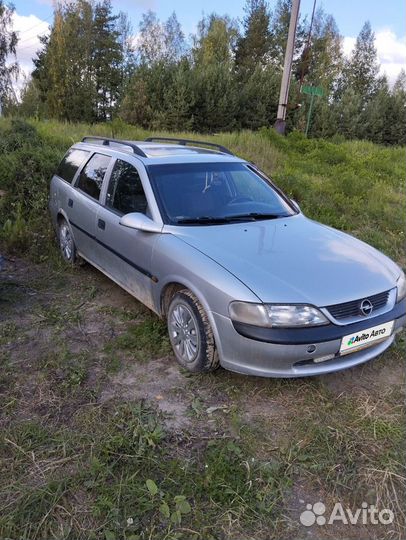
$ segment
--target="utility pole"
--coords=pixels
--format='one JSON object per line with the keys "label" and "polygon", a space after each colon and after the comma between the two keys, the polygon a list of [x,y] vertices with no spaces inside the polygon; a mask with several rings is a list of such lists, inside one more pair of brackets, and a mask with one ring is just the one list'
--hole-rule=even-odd
{"label": "utility pole", "polygon": [[281,85],[277,117],[274,128],[281,134],[284,134],[286,126],[286,117],[290,83],[291,75],[296,31],[300,4],[300,0],[292,0],[292,7],[287,41]]}

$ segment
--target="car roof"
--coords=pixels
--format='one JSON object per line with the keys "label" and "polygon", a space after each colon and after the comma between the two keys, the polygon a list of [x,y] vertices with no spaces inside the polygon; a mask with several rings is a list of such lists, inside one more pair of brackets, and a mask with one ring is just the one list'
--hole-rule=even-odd
{"label": "car roof", "polygon": [[[104,144],[101,138],[99,143],[99,140],[82,142],[74,144],[74,148],[90,149],[93,151],[102,151],[116,156],[120,154],[133,157],[141,161],[146,165],[170,163],[183,163],[224,161],[229,162],[242,162],[243,160],[237,156],[219,151],[197,146],[187,146],[183,144],[160,143],[144,141],[122,140],[116,142],[110,139],[109,144]],[[143,155],[134,152],[133,146],[137,147]],[[127,142],[129,146],[125,146]]]}

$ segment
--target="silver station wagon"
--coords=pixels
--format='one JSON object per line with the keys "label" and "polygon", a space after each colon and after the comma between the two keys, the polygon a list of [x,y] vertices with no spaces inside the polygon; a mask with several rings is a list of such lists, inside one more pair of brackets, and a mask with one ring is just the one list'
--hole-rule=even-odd
{"label": "silver station wagon", "polygon": [[296,203],[290,199],[254,165],[234,155],[224,147],[210,143],[180,139],[152,138],[139,142],[93,137],[87,137],[69,149],[51,182],[49,206],[63,257],[69,264],[82,257],[167,321],[169,336],[176,358],[183,367],[193,372],[210,371],[220,366],[241,373],[272,377],[298,377],[328,373],[360,364],[377,356],[389,347],[406,322],[406,282],[404,273],[395,263],[372,247],[350,236],[305,217]]}

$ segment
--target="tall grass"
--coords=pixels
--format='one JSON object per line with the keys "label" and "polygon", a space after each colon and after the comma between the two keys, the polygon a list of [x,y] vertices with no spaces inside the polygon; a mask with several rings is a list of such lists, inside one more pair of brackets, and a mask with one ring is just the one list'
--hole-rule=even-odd
{"label": "tall grass", "polygon": [[[403,250],[405,223],[405,197],[404,180],[406,172],[405,149],[400,147],[384,147],[363,141],[308,139],[298,132],[293,132],[287,137],[280,137],[274,130],[265,128],[258,132],[245,131],[208,136],[204,139],[223,144],[242,157],[254,162],[275,180],[277,184],[299,203],[307,216],[348,232],[372,244],[405,265]],[[17,121],[1,120],[0,125],[0,190],[5,193],[0,199],[0,238],[6,249],[29,252],[33,257],[46,257],[51,233],[48,226],[47,201],[49,180],[59,161],[69,146],[86,135],[101,135],[126,139],[141,140],[153,134],[120,121],[94,125],[31,120],[28,124]],[[153,135],[203,138],[197,134],[160,132]]]}

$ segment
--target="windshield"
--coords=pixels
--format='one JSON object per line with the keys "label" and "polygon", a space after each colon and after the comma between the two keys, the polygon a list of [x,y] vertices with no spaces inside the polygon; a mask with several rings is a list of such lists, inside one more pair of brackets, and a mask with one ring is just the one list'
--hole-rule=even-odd
{"label": "windshield", "polygon": [[171,224],[215,224],[228,223],[234,221],[247,221],[263,219],[273,219],[292,215],[296,213],[285,198],[266,180],[245,163],[235,162],[228,163],[224,162],[216,163],[191,163],[156,165],[150,165],[148,169],[153,187],[162,213],[165,221]]}

